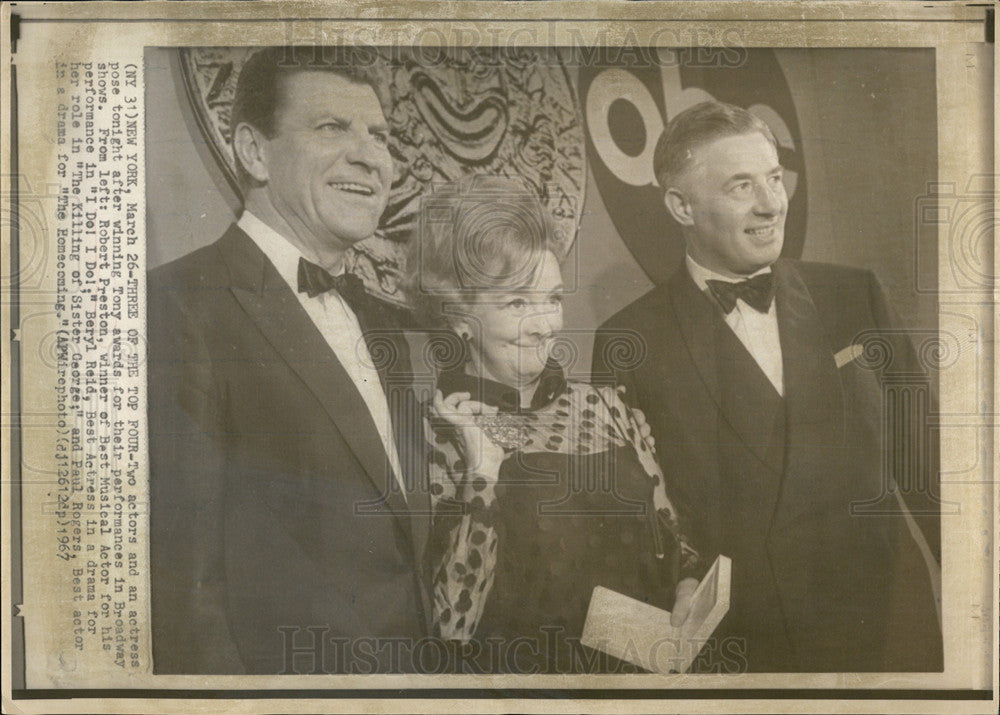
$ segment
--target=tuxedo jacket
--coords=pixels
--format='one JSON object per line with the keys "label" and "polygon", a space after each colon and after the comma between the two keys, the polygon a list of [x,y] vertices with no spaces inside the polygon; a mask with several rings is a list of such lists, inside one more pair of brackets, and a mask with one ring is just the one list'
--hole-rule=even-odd
{"label": "tuxedo jacket", "polygon": [[[427,530],[427,493],[420,483],[419,460],[405,443],[398,448],[408,492],[403,494],[388,462],[380,436],[359,392],[291,289],[256,244],[235,225],[219,241],[150,272],[148,292],[151,568],[154,670],[159,673],[281,673],[403,671],[411,669],[397,647],[378,652],[379,641],[369,640],[359,652],[358,639],[420,639],[427,631],[419,565]],[[356,312],[363,330],[375,332],[380,348],[372,351],[395,419],[410,405],[408,354],[397,314],[368,295]],[[405,418],[400,418],[395,432],[406,431]]]}
{"label": "tuxedo jacket", "polygon": [[[626,387],[626,398],[646,413],[665,475],[692,523],[694,544],[707,560],[722,552],[733,560],[731,609],[702,655],[701,669],[768,671],[934,671],[942,669],[942,640],[931,580],[941,557],[935,439],[926,424],[934,404],[929,382],[906,335],[895,330],[882,292],[870,271],[782,259],[773,266],[784,379],[782,398],[726,323],[716,303],[697,288],[684,266],[667,282],[615,315],[598,330],[593,361],[595,382],[614,380]],[[908,506],[904,511],[892,489],[897,485]]]}

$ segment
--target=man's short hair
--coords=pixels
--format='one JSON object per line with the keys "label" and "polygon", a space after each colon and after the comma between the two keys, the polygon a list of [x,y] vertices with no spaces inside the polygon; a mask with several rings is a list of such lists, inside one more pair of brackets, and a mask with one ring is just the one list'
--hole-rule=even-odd
{"label": "man's short hair", "polygon": [[[241,123],[249,124],[271,139],[276,134],[276,114],[282,98],[282,82],[296,73],[310,71],[327,71],[357,84],[371,87],[384,106],[382,87],[377,72],[379,58],[376,52],[367,48],[351,47],[324,47],[320,46],[300,47],[285,46],[264,48],[254,53],[245,63],[239,74],[229,122],[231,137]],[[235,159],[237,177],[243,188],[253,185],[253,180],[242,165],[238,155]]]}
{"label": "man's short hair", "polygon": [[730,104],[712,100],[699,103],[681,112],[670,120],[660,137],[655,148],[653,160],[654,174],[661,188],[666,191],[688,165],[695,147],[725,137],[760,132],[777,150],[777,143],[769,126],[761,119],[743,108]]}

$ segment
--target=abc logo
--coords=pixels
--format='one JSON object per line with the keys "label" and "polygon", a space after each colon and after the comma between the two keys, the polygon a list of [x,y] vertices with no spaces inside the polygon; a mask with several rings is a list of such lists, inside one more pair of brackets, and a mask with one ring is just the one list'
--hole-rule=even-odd
{"label": "abc logo", "polygon": [[601,197],[618,232],[640,266],[656,284],[665,281],[675,269],[684,253],[681,232],[663,205],[661,191],[653,175],[652,160],[656,142],[669,119],[690,106],[712,98],[746,108],[768,124],[779,144],[779,159],[784,167],[789,206],[783,255],[797,257],[801,255],[806,223],[806,182],[799,129],[792,96],[772,50],[695,48],[682,50],[651,49],[616,59],[603,54],[579,69],[579,88],[586,129],[588,156]]}

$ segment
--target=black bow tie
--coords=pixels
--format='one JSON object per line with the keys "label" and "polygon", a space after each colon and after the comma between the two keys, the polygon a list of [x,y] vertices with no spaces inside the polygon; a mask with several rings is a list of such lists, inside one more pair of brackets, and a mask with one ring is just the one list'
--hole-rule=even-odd
{"label": "black bow tie", "polygon": [[730,313],[735,307],[737,299],[741,299],[760,313],[764,313],[768,311],[775,295],[775,289],[773,273],[768,272],[754,277],[737,282],[733,282],[717,280],[707,280],[706,282],[713,294],[719,302],[726,314]]}
{"label": "black bow tie", "polygon": [[298,292],[304,292],[311,298],[335,289],[352,309],[357,313],[357,306],[365,294],[363,282],[353,274],[347,272],[337,276],[333,276],[322,267],[300,256],[298,267]]}

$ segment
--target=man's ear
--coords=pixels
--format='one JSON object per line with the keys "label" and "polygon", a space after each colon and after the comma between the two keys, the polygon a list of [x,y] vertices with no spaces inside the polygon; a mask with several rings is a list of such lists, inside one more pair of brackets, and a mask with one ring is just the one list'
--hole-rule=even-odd
{"label": "man's ear", "polygon": [[683,226],[689,226],[693,225],[693,214],[691,204],[685,195],[677,188],[671,187],[666,190],[664,197],[664,204],[675,220]]}
{"label": "man's ear", "polygon": [[239,123],[233,135],[233,152],[249,175],[259,182],[266,183],[268,179],[268,173],[266,159],[266,148],[263,135],[256,129],[247,123]]}

